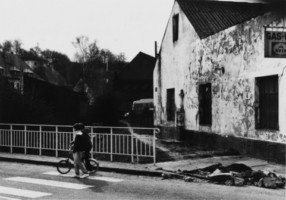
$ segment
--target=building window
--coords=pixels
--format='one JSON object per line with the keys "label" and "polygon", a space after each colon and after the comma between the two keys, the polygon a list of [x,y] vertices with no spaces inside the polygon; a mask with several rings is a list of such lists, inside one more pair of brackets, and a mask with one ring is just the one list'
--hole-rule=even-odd
{"label": "building window", "polygon": [[279,128],[278,115],[279,115],[278,108],[278,96],[279,98],[278,91],[278,76],[276,75],[274,76],[260,77],[256,79],[255,95],[256,99],[255,98],[256,106],[255,116],[256,122],[256,129],[269,129],[278,130]]}
{"label": "building window", "polygon": [[178,40],[179,28],[179,15],[177,14],[173,16],[173,22],[172,20],[173,24],[173,42],[174,42]]}
{"label": "building window", "polygon": [[15,90],[19,90],[20,88],[20,83],[18,82],[13,82],[13,87]]}
{"label": "building window", "polygon": [[201,84],[199,87],[199,124],[202,125],[211,125],[212,123],[212,98],[211,87],[211,83],[206,83],[208,84]]}
{"label": "building window", "polygon": [[167,103],[166,107],[167,115],[167,121],[174,121],[175,117],[175,89],[173,88],[171,89],[167,89]]}

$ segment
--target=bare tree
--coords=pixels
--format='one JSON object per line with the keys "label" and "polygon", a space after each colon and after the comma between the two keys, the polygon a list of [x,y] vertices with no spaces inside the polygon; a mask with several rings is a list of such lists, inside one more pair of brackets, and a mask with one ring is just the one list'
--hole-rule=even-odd
{"label": "bare tree", "polygon": [[75,54],[75,59],[80,63],[82,63],[83,71],[83,79],[87,74],[87,68],[86,64],[87,62],[91,62],[98,59],[99,53],[99,48],[97,45],[96,40],[90,43],[89,38],[86,36],[82,35],[78,37],[77,36],[74,42],[72,42],[73,46],[77,49],[77,52]]}
{"label": "bare tree", "polygon": [[20,46],[22,46],[22,42],[19,40],[14,40],[13,43],[13,47],[15,54],[20,55],[21,55],[22,51],[22,47]]}
{"label": "bare tree", "polygon": [[88,53],[89,47],[88,49],[89,43],[89,38],[86,36],[82,35],[77,37],[76,38],[74,42],[72,42],[73,46],[77,49],[77,52],[75,54],[75,58],[78,62],[82,63],[86,63],[87,62],[89,51]]}

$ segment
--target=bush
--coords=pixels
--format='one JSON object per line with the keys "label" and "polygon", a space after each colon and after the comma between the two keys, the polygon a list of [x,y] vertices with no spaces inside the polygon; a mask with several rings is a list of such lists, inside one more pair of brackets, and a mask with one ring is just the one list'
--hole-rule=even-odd
{"label": "bush", "polygon": [[118,98],[113,94],[104,94],[96,99],[94,104],[91,108],[88,114],[88,123],[100,123],[106,125],[114,125],[119,119],[119,113],[118,108],[119,110],[119,105]]}
{"label": "bush", "polygon": [[52,109],[45,104],[43,100],[38,99],[34,99],[30,96],[26,95],[22,95],[11,87],[7,80],[1,78],[0,83],[0,122],[7,123],[35,123],[39,124],[40,123],[44,124],[55,123],[53,114]]}

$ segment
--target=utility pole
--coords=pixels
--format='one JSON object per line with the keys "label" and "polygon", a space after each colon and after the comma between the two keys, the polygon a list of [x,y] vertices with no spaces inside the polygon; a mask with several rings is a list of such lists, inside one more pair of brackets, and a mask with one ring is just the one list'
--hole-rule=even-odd
{"label": "utility pole", "polygon": [[107,75],[106,82],[107,84],[109,82],[108,73],[108,56],[106,56],[104,60],[105,60],[106,66],[106,71]]}
{"label": "utility pole", "polygon": [[21,63],[20,68],[20,93],[23,94],[24,92],[24,68],[23,70],[24,67]]}

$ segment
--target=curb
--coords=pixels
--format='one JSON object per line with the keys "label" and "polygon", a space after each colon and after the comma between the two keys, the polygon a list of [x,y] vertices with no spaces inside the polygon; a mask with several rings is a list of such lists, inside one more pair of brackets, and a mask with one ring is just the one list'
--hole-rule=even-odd
{"label": "curb", "polygon": [[[155,177],[162,177],[162,172],[158,172],[154,171],[142,170],[128,169],[109,167],[99,166],[99,170],[102,171],[109,172],[113,172],[125,174],[134,175],[148,176]],[[1,161],[14,162],[25,163],[29,164],[44,165],[52,166],[56,167],[57,163],[58,162],[53,162],[51,161],[47,162],[47,161],[29,160],[17,158],[13,158],[1,157],[0,158]]]}

